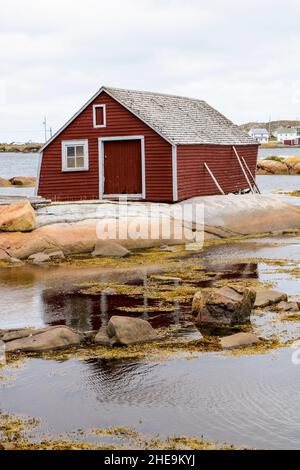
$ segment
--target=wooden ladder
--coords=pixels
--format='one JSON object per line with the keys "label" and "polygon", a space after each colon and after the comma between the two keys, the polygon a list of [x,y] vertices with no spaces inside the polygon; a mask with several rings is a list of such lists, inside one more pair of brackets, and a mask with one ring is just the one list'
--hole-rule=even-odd
{"label": "wooden ladder", "polygon": [[[251,191],[254,195],[256,193],[261,194],[261,192],[250,169],[245,160],[243,157],[240,157],[235,147],[233,145],[233,149],[240,166],[248,184]],[[247,172],[248,172],[252,181],[252,184],[250,181]]]}

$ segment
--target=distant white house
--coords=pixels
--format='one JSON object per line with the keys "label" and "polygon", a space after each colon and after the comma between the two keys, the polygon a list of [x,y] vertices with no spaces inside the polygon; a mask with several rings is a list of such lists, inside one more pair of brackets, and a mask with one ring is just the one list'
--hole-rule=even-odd
{"label": "distant white house", "polygon": [[269,132],[264,128],[252,128],[249,132],[249,134],[253,139],[262,144],[264,143],[268,143],[269,141]]}
{"label": "distant white house", "polygon": [[298,133],[299,129],[295,127],[280,127],[274,132],[274,136],[276,137],[278,142],[283,143],[285,142],[283,141],[291,141],[295,139],[299,136]]}

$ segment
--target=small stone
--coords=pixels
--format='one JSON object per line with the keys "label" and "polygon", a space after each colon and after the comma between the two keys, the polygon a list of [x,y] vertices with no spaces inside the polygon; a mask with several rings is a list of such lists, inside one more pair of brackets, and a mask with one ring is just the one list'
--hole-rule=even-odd
{"label": "small stone", "polygon": [[26,328],[24,329],[13,330],[9,330],[7,331],[2,333],[2,338],[1,336],[2,341],[7,342],[22,338],[27,337],[40,331],[44,331],[44,329],[42,330],[38,330],[31,328]]}
{"label": "small stone", "polygon": [[106,327],[102,327],[98,332],[94,339],[94,342],[99,345],[109,347],[111,347],[111,338],[108,336]]}
{"label": "small stone", "polygon": [[156,281],[159,281],[163,283],[169,284],[182,282],[182,279],[178,277],[164,276],[154,275],[156,276],[152,276],[152,279]]}
{"label": "small stone", "polygon": [[109,287],[107,288],[105,288],[102,292],[101,290],[101,294],[104,294],[109,296],[113,295],[117,295],[117,294],[116,290],[113,289]]}
{"label": "small stone", "polygon": [[111,344],[119,344],[127,346],[128,345],[158,340],[159,338],[155,331],[150,324],[150,323],[144,320],[136,318],[116,316],[112,316],[110,320],[107,327],[106,331],[108,335],[111,340]]}
{"label": "small stone", "polygon": [[286,302],[282,301],[276,306],[276,310],[277,309],[284,312],[299,312],[299,307],[297,302]]}
{"label": "small stone", "polygon": [[19,264],[17,265],[23,265],[24,263],[23,261],[17,258],[10,258],[10,261],[8,261],[12,264],[17,264],[15,265]]}
{"label": "small stone", "polygon": [[33,262],[33,264],[42,264],[50,260],[50,256],[48,254],[44,253],[37,253],[32,255],[27,258]]}
{"label": "small stone", "polygon": [[179,249],[173,246],[163,245],[159,248],[163,251],[174,253],[176,253],[180,251]]}
{"label": "small stone", "polygon": [[44,253],[48,255],[51,260],[61,260],[65,259],[65,255],[64,255],[63,251],[59,250],[60,251],[55,251],[47,253]]}
{"label": "small stone", "polygon": [[274,290],[268,289],[264,289],[262,290],[257,290],[256,293],[256,300],[254,306],[254,308],[262,308],[267,307],[271,305],[275,305],[282,301],[287,301],[288,297],[286,293],[281,292]]}
{"label": "small stone", "polygon": [[26,337],[7,342],[6,347],[7,352],[23,351],[30,352],[40,352],[64,348],[71,346],[80,344],[80,336],[71,329],[65,326],[55,326],[47,328],[41,332],[38,329],[36,333]]}
{"label": "small stone", "polygon": [[109,241],[98,241],[95,246],[93,253],[92,251],[92,256],[95,257],[123,257],[128,256],[132,253],[129,253],[131,252],[121,245],[115,242]]}
{"label": "small stone", "polygon": [[221,347],[224,349],[232,349],[241,347],[250,346],[259,342],[259,340],[257,336],[251,333],[236,333],[238,334],[231,335],[220,339]]}

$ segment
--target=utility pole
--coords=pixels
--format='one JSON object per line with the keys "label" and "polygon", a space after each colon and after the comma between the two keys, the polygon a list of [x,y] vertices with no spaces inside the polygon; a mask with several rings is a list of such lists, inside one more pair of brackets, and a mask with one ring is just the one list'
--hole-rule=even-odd
{"label": "utility pole", "polygon": [[43,124],[44,126],[45,138],[45,142],[47,142],[47,120],[45,116],[44,118]]}
{"label": "utility pole", "polygon": [[271,139],[271,116],[269,116],[269,139]]}

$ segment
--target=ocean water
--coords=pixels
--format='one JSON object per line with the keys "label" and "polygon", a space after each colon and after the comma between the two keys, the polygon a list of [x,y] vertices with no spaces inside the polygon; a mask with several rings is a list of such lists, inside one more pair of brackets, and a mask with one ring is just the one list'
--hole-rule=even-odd
{"label": "ocean water", "polygon": [[[37,177],[39,164],[40,154],[0,153],[0,177],[5,178],[11,178],[15,176],[33,176]],[[300,176],[276,176],[259,176],[257,181],[263,194],[273,195],[278,191],[286,191],[286,192],[300,189]],[[263,158],[267,156],[276,155],[282,156],[295,155],[300,156],[300,148],[290,149],[259,149],[259,158]],[[9,195],[34,196],[35,192],[35,188],[20,188],[16,187],[2,188],[0,186],[0,195]],[[277,196],[284,199],[293,204],[300,205],[300,198],[291,198],[286,195]]]}
{"label": "ocean water", "polygon": [[[0,153],[0,177],[8,179],[17,176],[33,176],[37,177],[40,155],[36,153],[31,154],[31,153],[26,154],[18,153]],[[34,196],[35,192],[35,188],[24,188],[12,187],[4,188],[0,187],[0,195],[5,195],[28,196]]]}

